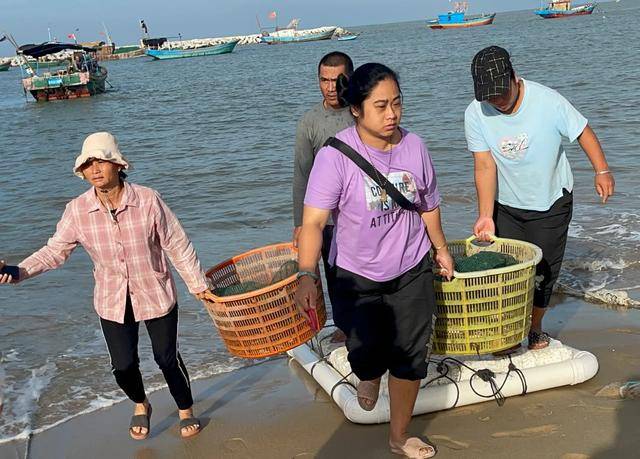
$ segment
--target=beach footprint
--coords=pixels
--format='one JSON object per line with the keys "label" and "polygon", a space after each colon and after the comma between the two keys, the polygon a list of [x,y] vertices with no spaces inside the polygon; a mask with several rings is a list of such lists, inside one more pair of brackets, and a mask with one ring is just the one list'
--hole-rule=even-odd
{"label": "beach footprint", "polygon": [[249,449],[244,439],[239,437],[234,438],[230,438],[224,441],[224,448],[229,451],[234,453],[245,452]]}
{"label": "beach footprint", "polygon": [[468,443],[456,440],[444,435],[439,435],[430,435],[430,439],[439,447],[444,447],[455,451],[459,450],[468,449],[469,445]]}
{"label": "beach footprint", "polygon": [[558,433],[560,429],[559,425],[552,424],[545,425],[527,428],[511,431],[504,431],[493,433],[490,437],[497,438],[520,438],[539,437],[543,437],[551,435]]}

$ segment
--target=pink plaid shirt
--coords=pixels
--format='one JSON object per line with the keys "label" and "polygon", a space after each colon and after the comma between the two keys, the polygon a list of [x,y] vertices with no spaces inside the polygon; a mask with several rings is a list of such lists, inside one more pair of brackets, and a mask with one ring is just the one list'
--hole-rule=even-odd
{"label": "pink plaid shirt", "polygon": [[177,298],[176,287],[167,262],[166,254],[192,294],[204,291],[208,286],[195,251],[177,218],[163,201],[157,192],[149,188],[125,182],[122,200],[113,219],[99,201],[93,188],[68,203],[54,235],[49,240],[45,246],[21,262],[19,266],[26,269],[29,278],[58,267],[64,263],[76,247],[81,244],[94,262],[94,307],[100,317],[120,323],[124,322],[127,291],[130,295],[135,320],[140,321],[160,317],[168,313],[176,303]]}

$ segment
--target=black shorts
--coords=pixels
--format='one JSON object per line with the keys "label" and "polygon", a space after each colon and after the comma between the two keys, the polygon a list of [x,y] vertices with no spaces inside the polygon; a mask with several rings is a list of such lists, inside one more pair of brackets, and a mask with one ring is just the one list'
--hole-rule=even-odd
{"label": "black shorts", "polygon": [[571,192],[563,189],[563,196],[556,200],[550,209],[546,211],[536,211],[520,209],[496,203],[494,209],[494,220],[496,227],[496,236],[520,240],[535,244],[542,249],[543,257],[536,269],[536,284],[533,304],[537,307],[544,307],[548,306],[554,285],[558,277],[563,259],[566,245],[569,225],[572,217],[573,197]]}
{"label": "black shorts", "polygon": [[338,267],[336,267],[334,312],[338,308],[343,330],[347,335],[348,359],[353,371],[360,380],[371,380],[382,376],[387,370],[395,377],[407,380],[419,380],[427,376],[427,367],[428,345],[430,341],[435,311],[435,300],[431,259],[427,254],[417,266],[397,278],[383,282],[377,282]]}

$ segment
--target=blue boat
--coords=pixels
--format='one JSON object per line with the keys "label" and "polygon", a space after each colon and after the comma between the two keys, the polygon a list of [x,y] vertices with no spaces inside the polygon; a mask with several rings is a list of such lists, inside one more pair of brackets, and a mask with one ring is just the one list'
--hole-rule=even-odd
{"label": "blue boat", "polygon": [[149,49],[145,50],[145,54],[157,60],[164,60],[184,58],[208,56],[231,53],[234,49],[240,40],[236,40],[214,46],[204,48],[188,49]]}
{"label": "blue boat", "polygon": [[282,30],[270,33],[265,31],[260,38],[261,43],[274,44],[279,44],[305,42],[331,39],[335,31],[336,27],[330,27],[320,31],[306,30],[294,30],[292,29]]}
{"label": "blue boat", "polygon": [[571,8],[571,2],[566,0],[559,0],[555,1],[553,0],[548,4],[547,8],[536,10],[533,13],[545,19],[556,18],[564,18],[583,15],[591,15],[597,5],[596,3],[589,3]]}
{"label": "blue boat", "polygon": [[492,24],[496,15],[495,13],[489,14],[484,14],[477,16],[467,17],[466,12],[468,8],[468,2],[455,2],[453,11],[443,14],[438,15],[438,18],[427,22],[428,27],[432,29],[451,29],[464,28],[488,25]]}
{"label": "blue boat", "polygon": [[361,34],[357,33],[359,34],[348,34],[342,35],[337,38],[338,41],[349,41],[354,40]]}

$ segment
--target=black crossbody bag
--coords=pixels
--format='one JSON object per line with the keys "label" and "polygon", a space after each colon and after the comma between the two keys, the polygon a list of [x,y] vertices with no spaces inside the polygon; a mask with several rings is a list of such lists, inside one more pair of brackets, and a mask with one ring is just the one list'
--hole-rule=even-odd
{"label": "black crossbody bag", "polygon": [[341,140],[334,137],[329,137],[324,144],[324,146],[330,146],[336,149],[342,153],[347,157],[369,176],[374,182],[387,192],[388,195],[401,207],[406,210],[418,212],[418,210],[415,204],[407,199],[393,184],[385,179],[383,183],[378,177],[384,177],[384,175],[375,169],[375,167],[350,146]]}

